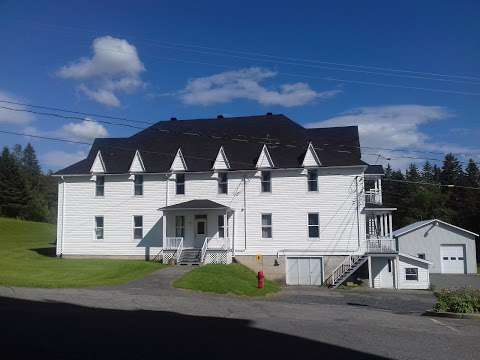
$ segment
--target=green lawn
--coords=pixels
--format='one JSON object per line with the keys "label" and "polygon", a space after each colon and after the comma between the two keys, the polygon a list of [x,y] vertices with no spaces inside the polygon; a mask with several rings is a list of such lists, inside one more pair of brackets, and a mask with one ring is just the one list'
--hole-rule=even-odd
{"label": "green lawn", "polygon": [[0,218],[0,285],[7,286],[54,288],[73,287],[88,287],[106,285],[122,284],[142,277],[165,266],[156,262],[129,260],[83,259],[61,259],[54,257],[55,249],[56,227],[50,224],[31,222],[4,218]]}
{"label": "green lawn", "polygon": [[231,294],[249,296],[262,296],[279,291],[281,287],[277,284],[267,280],[264,289],[258,289],[256,274],[249,269],[239,264],[222,265],[210,264],[195,269],[186,274],[181,278],[174,282],[174,287],[193,290],[222,294]]}

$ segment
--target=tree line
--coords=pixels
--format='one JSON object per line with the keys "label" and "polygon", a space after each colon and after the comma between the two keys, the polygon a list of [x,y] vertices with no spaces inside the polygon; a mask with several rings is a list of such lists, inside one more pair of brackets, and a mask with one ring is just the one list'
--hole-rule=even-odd
{"label": "tree line", "polygon": [[424,162],[420,169],[415,163],[410,164],[405,172],[393,170],[389,164],[385,170],[385,176],[382,188],[384,195],[384,204],[398,209],[394,214],[394,228],[402,227],[416,221],[436,218],[480,234],[480,190],[474,188],[480,188],[480,173],[479,168],[473,159],[469,159],[465,167],[460,160],[452,154],[447,154],[443,160],[441,167],[428,161]]}
{"label": "tree line", "polygon": [[36,221],[55,223],[57,214],[57,181],[51,176],[51,172],[44,174],[41,170],[37,156],[32,145],[29,143],[23,148],[18,144],[13,146],[12,148],[4,147],[0,157],[0,216]]}

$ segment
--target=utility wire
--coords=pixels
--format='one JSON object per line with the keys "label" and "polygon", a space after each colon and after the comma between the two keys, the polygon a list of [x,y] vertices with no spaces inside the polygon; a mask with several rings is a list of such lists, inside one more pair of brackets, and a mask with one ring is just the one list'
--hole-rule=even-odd
{"label": "utility wire", "polygon": [[[76,116],[65,115],[48,112],[43,112],[27,109],[14,108],[0,105],[0,109],[19,112],[25,112],[45,116],[49,116],[62,119],[69,119],[101,123],[113,126],[118,126],[131,128],[139,130],[144,130],[145,128],[128,124],[114,122],[101,120],[97,120]],[[345,148],[378,150],[396,152],[405,152],[425,154],[435,154],[445,156],[445,153],[432,151],[421,150],[399,149],[379,147],[349,145],[345,144],[332,144],[324,143],[319,145],[327,147],[327,149],[321,148],[317,146],[315,150],[322,150],[342,152],[347,152],[347,150],[333,150],[336,148],[346,149]],[[138,123],[143,123],[151,125],[155,125],[156,123],[106,115],[75,111],[69,109],[24,103],[12,101],[0,98],[0,103],[5,103],[36,108],[50,109],[52,110],[97,117],[115,119]],[[292,143],[285,144],[280,142],[273,138],[269,139],[263,138],[252,138],[246,135],[238,134],[242,141],[258,143],[272,142],[276,145],[291,147],[298,147],[305,148],[304,144],[300,145],[296,145]],[[388,161],[399,159],[424,160],[436,161],[441,162],[443,159],[414,156],[385,156],[382,154],[366,154],[383,158]],[[180,133],[186,135],[205,136],[212,139],[225,139],[232,140],[232,137],[204,134],[197,132],[173,132],[167,129],[153,128],[153,130],[165,133]],[[465,157],[479,155],[474,153],[452,153],[452,154]]]}

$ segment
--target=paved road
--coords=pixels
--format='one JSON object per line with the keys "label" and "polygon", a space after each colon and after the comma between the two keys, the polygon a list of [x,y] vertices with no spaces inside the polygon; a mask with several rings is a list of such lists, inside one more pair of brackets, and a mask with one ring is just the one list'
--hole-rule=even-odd
{"label": "paved road", "polygon": [[[390,299],[395,294],[386,292],[319,292],[317,296],[312,289],[288,289],[282,294],[262,300],[200,294],[170,288],[169,283],[182,271],[169,268],[156,273],[143,280],[115,288],[85,289],[44,289],[0,288],[0,303],[2,354],[5,358],[47,357],[52,358],[117,358],[122,359],[163,357],[180,358],[199,356],[210,358],[248,358],[267,357],[275,359],[305,355],[311,358],[360,359],[380,359],[384,358],[407,359],[477,359],[480,348],[480,323],[473,320],[437,319],[420,316],[415,311],[405,314],[381,305],[383,297]],[[429,293],[405,293],[412,303],[417,296],[428,305]],[[378,304],[374,306],[348,305],[349,297]],[[157,284],[157,289],[151,289],[152,284]]]}
{"label": "paved road", "polygon": [[476,274],[471,274],[467,275],[463,274],[430,274],[430,278],[432,286],[436,289],[448,288],[471,287],[475,288],[480,289],[480,275]]}

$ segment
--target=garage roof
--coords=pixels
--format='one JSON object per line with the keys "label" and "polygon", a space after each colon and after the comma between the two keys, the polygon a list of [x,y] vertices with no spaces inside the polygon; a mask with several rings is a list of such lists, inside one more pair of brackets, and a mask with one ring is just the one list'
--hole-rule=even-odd
{"label": "garage roof", "polygon": [[448,227],[451,227],[456,229],[467,233],[478,237],[479,235],[478,234],[462,228],[456,226],[443,221],[438,219],[430,219],[432,220],[427,220],[419,221],[398,229],[393,232],[393,237],[398,237],[415,230],[432,223],[440,223]]}

